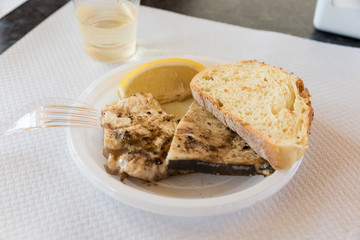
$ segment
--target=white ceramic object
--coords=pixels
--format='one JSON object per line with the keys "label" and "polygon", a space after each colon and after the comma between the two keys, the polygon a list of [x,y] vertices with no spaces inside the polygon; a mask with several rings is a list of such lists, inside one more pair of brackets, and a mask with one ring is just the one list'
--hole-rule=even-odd
{"label": "white ceramic object", "polygon": [[[67,129],[68,145],[73,159],[83,174],[98,188],[112,197],[128,205],[148,211],[161,214],[179,216],[206,216],[224,214],[248,207],[272,195],[284,186],[292,177],[299,167],[301,160],[296,163],[291,169],[277,171],[269,177],[257,176],[250,177],[240,176],[219,176],[200,173],[176,176],[160,181],[155,184],[146,183],[134,178],[128,178],[122,184],[118,177],[107,174],[103,167],[107,160],[102,154],[102,131],[93,129],[74,129]],[[94,81],[81,95],[78,100],[92,105],[98,109],[102,109],[104,105],[118,100],[117,91],[117,86],[128,72],[141,64],[161,58],[156,58],[118,67]],[[199,62],[207,67],[217,64],[226,63],[227,61],[204,57],[180,56]]]}
{"label": "white ceramic object", "polygon": [[360,39],[360,0],[318,0],[315,11],[313,22],[314,25],[317,29],[342,35]]}

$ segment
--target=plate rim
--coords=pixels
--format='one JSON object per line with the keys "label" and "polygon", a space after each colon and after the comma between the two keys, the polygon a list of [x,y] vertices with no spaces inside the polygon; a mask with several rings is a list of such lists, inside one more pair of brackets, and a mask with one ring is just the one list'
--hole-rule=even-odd
{"label": "plate rim", "polygon": [[[175,216],[185,216],[192,217],[217,215],[224,214],[240,210],[251,206],[267,198],[285,186],[295,174],[302,162],[302,158],[296,162],[291,169],[283,170],[278,170],[270,176],[266,177],[263,181],[241,191],[217,197],[192,199],[182,198],[175,198],[153,194],[129,187],[125,184],[111,177],[103,170],[94,165],[93,171],[80,157],[73,142],[72,135],[73,128],[67,128],[66,133],[67,145],[73,159],[80,171],[89,181],[102,191],[113,198],[133,207],[154,213]],[[110,70],[94,80],[80,95],[77,100],[83,102],[85,97],[92,93],[95,88],[105,80],[118,72],[144,63],[150,61],[166,58],[187,58],[196,61],[207,61],[216,64],[226,63],[231,61],[212,57],[189,55],[170,55],[168,56],[160,56],[143,59],[139,61],[131,62],[121,65]]]}

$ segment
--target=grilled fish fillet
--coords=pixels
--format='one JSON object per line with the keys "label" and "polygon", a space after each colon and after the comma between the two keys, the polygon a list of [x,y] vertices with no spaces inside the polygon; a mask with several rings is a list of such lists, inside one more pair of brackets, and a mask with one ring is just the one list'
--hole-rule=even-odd
{"label": "grilled fish fillet", "polygon": [[151,94],[139,93],[131,97],[119,101],[106,106],[102,112],[101,123],[104,129],[103,142],[103,150],[104,156],[108,158],[105,168],[109,174],[120,175],[121,181],[127,176],[131,176],[152,182],[168,177],[167,169],[165,161],[176,127],[175,116],[166,114],[158,103]]}
{"label": "grilled fish fillet", "polygon": [[188,111],[178,125],[175,135],[171,144],[169,152],[167,156],[168,171],[193,172],[198,172],[222,175],[268,175],[273,174],[274,170],[269,163],[254,152],[240,136],[225,126],[210,113],[195,102],[193,102]]}

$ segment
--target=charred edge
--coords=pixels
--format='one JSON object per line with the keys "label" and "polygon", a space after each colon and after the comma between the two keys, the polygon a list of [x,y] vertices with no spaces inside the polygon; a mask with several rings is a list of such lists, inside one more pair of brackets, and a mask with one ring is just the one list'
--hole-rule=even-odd
{"label": "charred edge", "polygon": [[197,172],[218,175],[227,175],[240,176],[244,176],[263,175],[256,171],[255,165],[242,165],[228,164],[212,163],[195,160],[169,160],[168,169],[172,171],[182,171]]}
{"label": "charred edge", "polygon": [[275,169],[271,167],[271,165],[266,161],[264,164],[263,163],[259,169],[259,171],[267,171],[271,174],[275,172]]}

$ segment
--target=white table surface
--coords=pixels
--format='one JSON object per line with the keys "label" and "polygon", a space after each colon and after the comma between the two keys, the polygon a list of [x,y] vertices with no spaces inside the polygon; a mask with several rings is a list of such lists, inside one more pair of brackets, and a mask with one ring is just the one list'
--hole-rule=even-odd
{"label": "white table surface", "polygon": [[19,6],[27,1],[28,0],[1,0],[0,3],[0,18],[1,18],[9,13]]}
{"label": "white table surface", "polygon": [[[140,15],[137,53],[126,62],[133,62],[147,57],[188,54],[227,59],[231,61],[255,59],[281,67],[303,79],[311,94],[315,115],[311,130],[310,146],[298,171],[292,180],[279,192],[262,202],[244,210],[230,214],[210,217],[188,218],[157,215],[127,206],[109,197],[89,183],[76,167],[68,151],[64,129],[53,129],[29,132],[17,135],[0,137],[0,239],[226,239],[360,239],[360,190],[359,186],[360,138],[360,49],[327,44],[276,33],[255,30],[204,20],[141,6]],[[90,59],[83,51],[73,5],[69,3],[51,16],[0,56],[0,105],[1,119],[5,119],[27,102],[45,96],[76,98],[95,79],[121,63],[103,63]]]}

